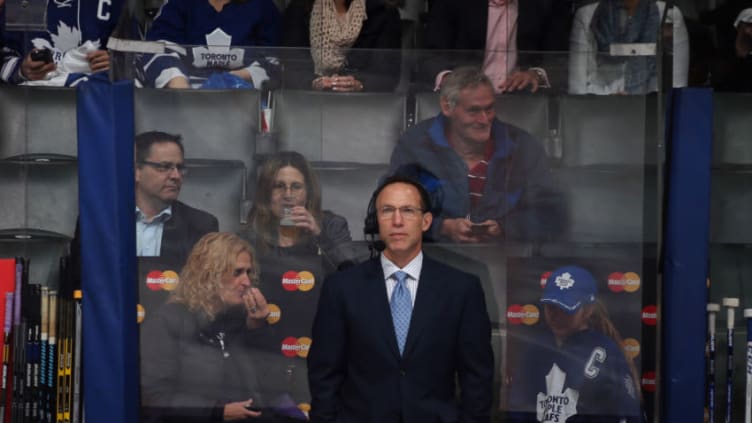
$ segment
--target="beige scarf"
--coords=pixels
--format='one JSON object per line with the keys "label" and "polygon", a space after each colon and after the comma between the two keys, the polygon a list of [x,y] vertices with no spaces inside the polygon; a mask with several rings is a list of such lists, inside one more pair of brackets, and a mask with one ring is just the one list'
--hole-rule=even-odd
{"label": "beige scarf", "polygon": [[315,0],[310,19],[310,33],[311,55],[314,62],[314,70],[317,75],[330,75],[339,71],[345,66],[346,58],[346,50],[354,44],[361,30],[363,22],[366,18],[365,5],[365,0],[353,0],[344,16],[338,16],[334,0]]}

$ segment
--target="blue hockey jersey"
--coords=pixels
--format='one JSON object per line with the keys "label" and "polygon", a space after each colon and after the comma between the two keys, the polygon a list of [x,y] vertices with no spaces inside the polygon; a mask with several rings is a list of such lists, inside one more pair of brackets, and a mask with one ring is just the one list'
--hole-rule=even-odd
{"label": "blue hockey jersey", "polygon": [[267,54],[255,49],[247,49],[242,47],[261,46],[277,46],[279,41],[280,15],[272,0],[235,0],[225,5],[221,11],[216,11],[207,0],[167,0],[163,5],[152,26],[146,35],[146,39],[152,41],[163,41],[169,43],[165,54],[150,55],[142,58],[142,78],[146,85],[162,86],[172,77],[181,75],[188,77],[196,75],[206,76],[215,70],[226,71],[253,66],[254,62],[266,73],[277,64],[267,59]]}
{"label": "blue hockey jersey", "polygon": [[617,344],[610,338],[594,330],[584,330],[569,337],[559,348],[556,344],[553,335],[546,329],[534,335],[523,349],[519,364],[515,366],[508,392],[509,421],[520,422],[568,423],[583,422],[636,422],[641,420],[640,397],[624,354]]}
{"label": "blue hockey jersey", "polygon": [[8,43],[15,49],[23,53],[27,52],[34,48],[40,49],[46,48],[52,51],[55,62],[60,62],[65,53],[80,46],[88,40],[98,45],[100,49],[105,49],[108,38],[116,26],[126,0],[47,0],[47,31],[26,33],[16,32],[6,34]]}

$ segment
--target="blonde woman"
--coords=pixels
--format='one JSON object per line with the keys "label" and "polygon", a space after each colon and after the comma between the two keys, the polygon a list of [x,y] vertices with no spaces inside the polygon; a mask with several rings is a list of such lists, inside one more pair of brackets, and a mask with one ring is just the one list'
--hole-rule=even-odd
{"label": "blonde woman", "polygon": [[144,322],[141,335],[141,383],[143,422],[215,422],[244,420],[269,421],[260,409],[262,402],[260,397],[253,352],[259,337],[264,330],[269,310],[265,297],[254,285],[258,269],[255,263],[255,253],[251,246],[235,234],[216,232],[203,236],[194,246],[181,273],[179,286],[171,294],[167,303]]}

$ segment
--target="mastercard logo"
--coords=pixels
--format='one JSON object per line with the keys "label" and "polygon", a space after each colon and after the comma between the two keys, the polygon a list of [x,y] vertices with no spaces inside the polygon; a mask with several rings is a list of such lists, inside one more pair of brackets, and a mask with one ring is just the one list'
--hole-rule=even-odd
{"label": "mastercard logo", "polygon": [[545,288],[548,279],[551,275],[552,273],[553,272],[549,271],[542,274],[540,280],[540,284],[541,288]]}
{"label": "mastercard logo", "polygon": [[282,287],[287,291],[294,291],[298,290],[303,292],[310,291],[315,286],[315,280],[314,276],[311,272],[307,271],[295,272],[297,271],[288,271],[283,274],[281,279]]}
{"label": "mastercard logo", "polygon": [[306,358],[308,354],[312,341],[311,338],[305,337],[296,338],[294,337],[286,337],[282,342],[281,347],[281,351],[284,356],[289,357],[293,357],[297,356],[302,358]]}
{"label": "mastercard logo", "polygon": [[510,324],[516,325],[523,324],[530,326],[536,324],[540,318],[540,310],[534,305],[528,304],[524,305],[512,304],[507,311],[507,318]]}
{"label": "mastercard logo", "polygon": [[146,277],[146,284],[149,289],[155,291],[163,290],[168,291],[172,291],[176,288],[179,281],[179,275],[174,271],[169,270],[164,272],[157,270],[153,270],[148,273]]}
{"label": "mastercard logo", "polygon": [[657,326],[657,307],[654,305],[647,305],[642,310],[641,317],[644,324],[650,326]]}
{"label": "mastercard logo", "polygon": [[641,384],[643,391],[650,392],[655,392],[656,388],[656,383],[655,372],[651,371],[643,373],[641,380]]}
{"label": "mastercard logo", "polygon": [[145,317],[145,311],[144,307],[140,304],[137,304],[137,322],[138,324],[142,323]]}
{"label": "mastercard logo", "polygon": [[628,272],[624,273],[618,272],[613,272],[608,277],[608,287],[611,291],[616,293],[623,292],[633,293],[639,290],[641,283],[640,276],[634,272]]}
{"label": "mastercard logo", "polygon": [[278,322],[281,318],[281,311],[279,307],[275,304],[268,304],[269,314],[267,317],[267,322],[270,324],[274,324]]}
{"label": "mastercard logo", "polygon": [[633,359],[637,357],[640,353],[640,344],[636,339],[632,338],[626,338],[624,341],[624,352],[628,358]]}

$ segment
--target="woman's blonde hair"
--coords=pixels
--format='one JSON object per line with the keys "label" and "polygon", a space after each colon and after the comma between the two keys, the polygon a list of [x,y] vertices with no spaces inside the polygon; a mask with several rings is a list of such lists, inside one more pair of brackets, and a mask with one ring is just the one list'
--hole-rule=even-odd
{"label": "woman's blonde hair", "polygon": [[250,244],[235,234],[227,232],[213,232],[205,235],[194,245],[181,272],[179,282],[176,289],[170,295],[168,302],[185,304],[192,311],[198,311],[204,314],[209,320],[213,320],[225,306],[221,297],[222,282],[224,277],[233,272],[238,255],[242,253],[247,253],[251,256],[253,270],[252,283],[256,280],[258,272],[254,250]]}

